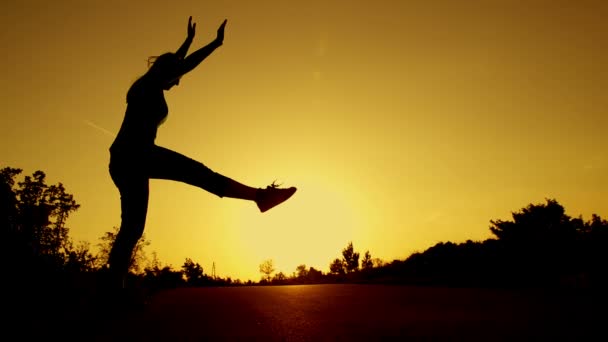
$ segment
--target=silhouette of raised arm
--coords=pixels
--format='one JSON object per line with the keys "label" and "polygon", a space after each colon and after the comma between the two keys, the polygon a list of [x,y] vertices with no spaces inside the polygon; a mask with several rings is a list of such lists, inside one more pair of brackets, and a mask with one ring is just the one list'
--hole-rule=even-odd
{"label": "silhouette of raised arm", "polygon": [[[184,60],[179,71],[179,77],[189,72],[199,65],[200,63],[216,49],[223,44],[224,36],[224,31],[227,21],[225,19],[218,29],[216,38],[212,42],[187,56]],[[189,38],[192,31],[192,38],[194,35],[194,25],[190,30],[191,27],[189,23]],[[184,45],[188,45],[188,38],[184,44]],[[180,47],[180,52],[182,49]]]}
{"label": "silhouette of raised arm", "polygon": [[195,33],[196,23],[192,24],[192,17],[190,16],[188,21],[187,34],[187,38],[177,51],[176,54],[180,59],[184,59],[186,56],[189,48],[192,42],[195,35]]}

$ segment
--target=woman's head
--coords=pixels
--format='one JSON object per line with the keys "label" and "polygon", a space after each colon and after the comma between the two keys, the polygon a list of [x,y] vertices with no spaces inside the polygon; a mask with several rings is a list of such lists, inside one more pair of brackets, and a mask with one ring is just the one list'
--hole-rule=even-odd
{"label": "woman's head", "polygon": [[147,75],[157,81],[162,85],[163,89],[168,90],[175,85],[178,85],[181,75],[179,72],[179,67],[182,60],[174,53],[166,53],[156,57],[152,57],[148,58],[149,68]]}

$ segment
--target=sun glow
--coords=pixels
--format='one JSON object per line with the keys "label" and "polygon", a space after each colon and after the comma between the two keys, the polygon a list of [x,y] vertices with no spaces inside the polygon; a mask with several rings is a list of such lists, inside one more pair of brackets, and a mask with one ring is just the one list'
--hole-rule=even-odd
{"label": "sun glow", "polygon": [[349,195],[348,189],[342,189],[326,181],[311,179],[299,181],[298,190],[293,197],[282,205],[262,215],[246,207],[240,212],[238,226],[240,230],[241,244],[244,248],[243,258],[246,255],[258,263],[265,259],[274,259],[276,270],[289,274],[294,271],[297,265],[304,264],[326,271],[330,261],[339,255],[341,250],[349,240],[358,235],[366,225],[365,212]]}

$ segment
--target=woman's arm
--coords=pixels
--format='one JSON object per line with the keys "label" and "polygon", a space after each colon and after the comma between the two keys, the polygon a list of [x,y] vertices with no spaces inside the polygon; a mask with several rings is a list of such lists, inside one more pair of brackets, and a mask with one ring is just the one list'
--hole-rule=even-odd
{"label": "woman's arm", "polygon": [[189,48],[192,42],[195,35],[195,31],[196,23],[192,24],[192,17],[190,16],[188,21],[187,36],[186,40],[184,42],[177,51],[176,54],[180,59],[184,59],[186,56]]}
{"label": "woman's arm", "polygon": [[194,52],[185,58],[183,61],[180,73],[182,75],[192,70],[197,66],[208,56],[216,49],[223,44],[224,35],[224,31],[227,20],[224,20],[218,29],[216,39],[207,45]]}

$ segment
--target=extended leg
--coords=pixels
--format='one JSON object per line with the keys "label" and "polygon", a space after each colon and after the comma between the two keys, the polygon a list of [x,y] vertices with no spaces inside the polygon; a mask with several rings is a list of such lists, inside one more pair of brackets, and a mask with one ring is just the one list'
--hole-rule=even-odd
{"label": "extended leg", "polygon": [[221,197],[226,197],[250,200],[256,202],[260,211],[264,212],[277,205],[285,201],[295,193],[296,188],[292,187],[287,189],[283,189],[272,186],[262,189],[250,187],[213,171],[201,163],[178,153],[162,147],[154,146],[147,160],[146,165],[148,172],[150,178],[174,180],[197,186]]}
{"label": "extended leg", "polygon": [[220,197],[226,197],[250,200],[255,200],[257,189],[250,187],[213,171],[201,163],[171,150],[158,146],[154,146],[147,165],[150,178],[174,180],[193,185],[208,191]]}

